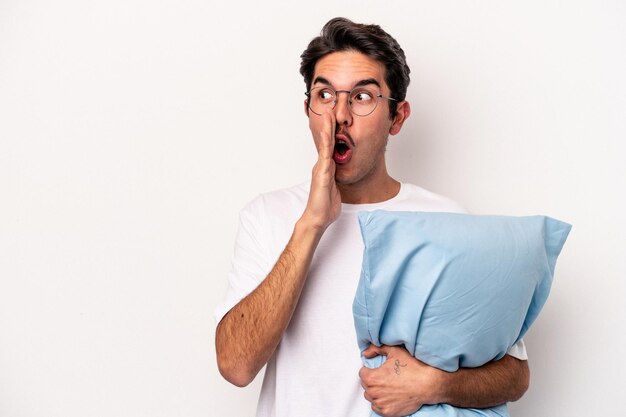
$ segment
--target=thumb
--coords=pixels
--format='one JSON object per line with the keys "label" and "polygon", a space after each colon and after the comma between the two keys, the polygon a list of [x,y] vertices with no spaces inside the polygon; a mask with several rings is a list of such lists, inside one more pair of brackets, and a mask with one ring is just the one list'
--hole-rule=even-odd
{"label": "thumb", "polygon": [[370,359],[377,356],[382,355],[386,356],[388,351],[387,346],[383,345],[379,347],[374,344],[371,344],[367,349],[362,352],[362,356],[366,358]]}

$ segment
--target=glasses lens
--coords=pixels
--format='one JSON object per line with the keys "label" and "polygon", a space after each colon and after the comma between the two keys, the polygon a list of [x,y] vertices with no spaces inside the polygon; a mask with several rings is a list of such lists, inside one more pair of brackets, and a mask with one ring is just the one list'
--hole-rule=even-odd
{"label": "glasses lens", "polygon": [[377,105],[378,99],[377,92],[367,88],[358,88],[351,91],[350,96],[350,105],[352,110],[354,114],[361,116],[366,116],[373,112]]}
{"label": "glasses lens", "polygon": [[309,96],[309,106],[311,110],[315,113],[319,115],[323,114],[326,109],[328,108],[332,109],[335,105],[336,95],[335,91],[329,88],[325,87],[316,87],[311,90]]}

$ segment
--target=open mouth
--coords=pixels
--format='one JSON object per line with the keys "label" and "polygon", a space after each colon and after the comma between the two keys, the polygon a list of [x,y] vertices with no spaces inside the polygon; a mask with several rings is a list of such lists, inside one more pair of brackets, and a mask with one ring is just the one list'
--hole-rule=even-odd
{"label": "open mouth", "polygon": [[338,164],[343,164],[347,163],[350,159],[352,154],[352,150],[348,143],[343,139],[337,138],[335,144],[333,157],[334,161]]}
{"label": "open mouth", "polygon": [[343,155],[349,150],[349,146],[342,140],[338,140],[335,145],[335,152],[339,154],[339,155]]}

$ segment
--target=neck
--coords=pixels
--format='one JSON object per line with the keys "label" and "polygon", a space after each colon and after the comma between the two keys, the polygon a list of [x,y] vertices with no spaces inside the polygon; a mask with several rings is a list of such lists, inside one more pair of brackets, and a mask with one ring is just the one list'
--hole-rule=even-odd
{"label": "neck", "polygon": [[339,191],[341,195],[342,203],[351,204],[371,204],[386,201],[396,196],[400,190],[400,183],[389,175],[388,174],[385,178],[375,184],[368,183],[344,184],[337,184]]}

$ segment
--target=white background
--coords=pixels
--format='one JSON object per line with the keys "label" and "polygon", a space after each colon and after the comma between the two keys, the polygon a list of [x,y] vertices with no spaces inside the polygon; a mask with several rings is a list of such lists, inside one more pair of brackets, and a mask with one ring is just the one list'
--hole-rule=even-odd
{"label": "white background", "polygon": [[408,97],[414,111],[400,135],[393,138],[387,153],[393,175],[456,199],[476,214],[547,214],[575,225],[558,263],[551,298],[526,338],[533,377],[527,396],[511,407],[513,416],[623,416],[626,326],[624,160],[626,133],[626,4],[618,1],[476,1],[334,2],[212,2],[205,0],[146,0],[74,1],[0,0],[0,416],[252,416],[261,379],[242,390],[223,382],[215,366],[213,309],[224,294],[239,209],[256,194],[306,180],[315,156],[302,107],[304,85],[298,72],[300,54],[329,18],[339,15],[382,26],[396,37],[405,50],[413,72]]}

